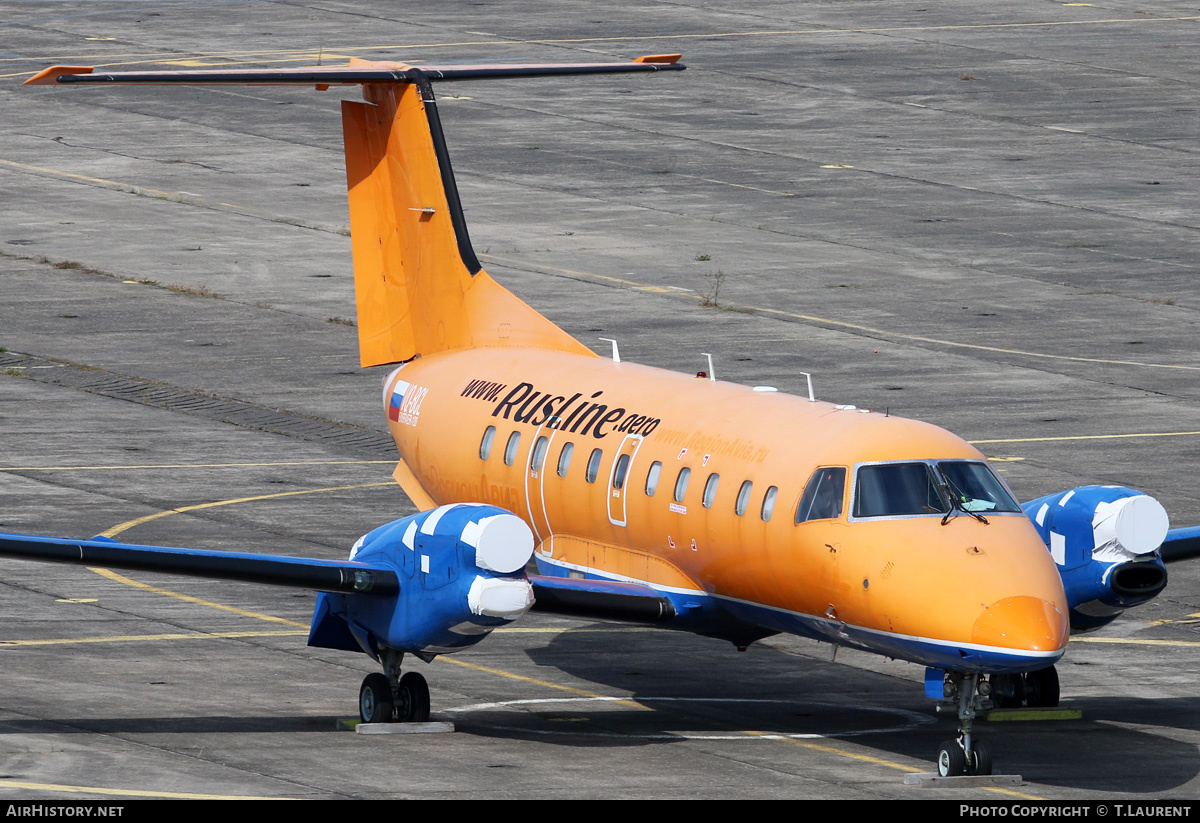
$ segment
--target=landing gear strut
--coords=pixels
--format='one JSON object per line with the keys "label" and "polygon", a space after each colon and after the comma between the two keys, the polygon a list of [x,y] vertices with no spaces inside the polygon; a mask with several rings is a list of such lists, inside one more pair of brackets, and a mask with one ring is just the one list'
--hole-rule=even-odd
{"label": "landing gear strut", "polygon": [[420,673],[410,672],[401,675],[402,652],[385,649],[382,654],[384,673],[372,673],[362,681],[359,698],[360,719],[365,723],[406,722],[424,722],[429,719],[430,703],[429,689],[425,679]]}
{"label": "landing gear strut", "polygon": [[939,749],[937,761],[939,775],[943,777],[970,775],[990,775],[992,771],[992,755],[990,747],[984,742],[973,737],[972,729],[976,711],[991,692],[991,683],[981,680],[979,673],[962,674],[950,672],[945,682],[946,698],[958,700],[959,732],[957,738],[943,743]]}

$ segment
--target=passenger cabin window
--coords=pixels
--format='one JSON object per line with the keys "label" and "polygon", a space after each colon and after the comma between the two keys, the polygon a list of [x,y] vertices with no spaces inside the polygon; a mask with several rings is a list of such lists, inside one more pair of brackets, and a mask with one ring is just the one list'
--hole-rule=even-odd
{"label": "passenger cabin window", "polygon": [[505,450],[504,457],[504,464],[510,466],[514,465],[520,441],[520,432],[514,431],[508,439]]}
{"label": "passenger cabin window", "polygon": [[770,486],[764,496],[760,514],[762,521],[769,522],[772,516],[778,491],[777,486]]}
{"label": "passenger cabin window", "polygon": [[531,471],[536,473],[541,471],[548,446],[548,437],[543,435],[536,440],[531,459]]}
{"label": "passenger cabin window", "polygon": [[655,495],[659,479],[661,473],[662,465],[660,461],[653,462],[648,471],[645,486],[645,492],[647,496],[652,497]]}
{"label": "passenger cabin window", "polygon": [[752,491],[753,485],[752,481],[747,480],[742,483],[737,496],[735,504],[735,511],[738,516],[743,516],[748,508],[748,504]]}
{"label": "passenger cabin window", "polygon": [[568,472],[574,447],[573,443],[567,442],[563,447],[558,458],[557,473],[560,477],[565,477]]}
{"label": "passenger cabin window", "polygon": [[843,467],[817,468],[806,486],[796,511],[795,524],[815,520],[839,518],[842,513],[846,471]]}
{"label": "passenger cabin window", "polygon": [[585,478],[588,483],[594,483],[597,477],[602,455],[602,450],[597,448],[592,451],[587,464]]}
{"label": "passenger cabin window", "polygon": [[931,514],[940,514],[949,510],[949,504],[945,497],[931,466],[925,463],[918,462],[860,466],[858,470],[853,513],[855,517],[880,517]]}
{"label": "passenger cabin window", "polygon": [[485,461],[489,459],[490,454],[496,430],[494,426],[488,426],[485,430],[480,444],[479,455],[481,460]]}
{"label": "passenger cabin window", "polygon": [[719,481],[719,474],[711,473],[706,481],[702,499],[702,505],[706,508],[711,508],[714,501]]}
{"label": "passenger cabin window", "polygon": [[630,454],[621,454],[618,459],[615,467],[612,482],[612,490],[621,490],[624,485],[630,461]]}
{"label": "passenger cabin window", "polygon": [[674,500],[678,503],[682,503],[687,490],[688,483],[690,478],[690,468],[684,466],[680,471],[677,477],[674,492]]}

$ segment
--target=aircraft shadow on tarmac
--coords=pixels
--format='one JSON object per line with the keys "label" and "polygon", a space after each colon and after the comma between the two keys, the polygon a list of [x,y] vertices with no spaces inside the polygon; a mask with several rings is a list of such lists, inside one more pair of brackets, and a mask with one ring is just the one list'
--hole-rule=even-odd
{"label": "aircraft shadow on tarmac", "polygon": [[[583,631],[563,633],[545,646],[526,652],[536,665],[550,667],[611,693],[626,691],[649,712],[629,704],[578,699],[571,696],[465,713],[454,717],[460,732],[493,737],[530,738],[565,746],[633,746],[683,742],[687,738],[744,738],[750,735],[785,735],[834,743],[840,738],[875,751],[875,757],[900,756],[930,763],[939,743],[955,735],[954,714],[935,715],[935,704],[923,697],[920,683],[756,644],[740,655],[728,643],[674,632],[629,631],[616,635],[592,624]],[[1082,710],[1083,720],[980,723],[976,730],[994,747],[996,769],[1037,783],[1094,791],[1122,791],[1148,794],[1170,792],[1200,775],[1200,756],[1194,744],[1136,727],[1200,731],[1200,704],[1189,698],[1151,699],[1125,696],[1072,698],[1067,692],[1062,706]],[[1064,688],[1070,690],[1070,663],[1065,666]]]}

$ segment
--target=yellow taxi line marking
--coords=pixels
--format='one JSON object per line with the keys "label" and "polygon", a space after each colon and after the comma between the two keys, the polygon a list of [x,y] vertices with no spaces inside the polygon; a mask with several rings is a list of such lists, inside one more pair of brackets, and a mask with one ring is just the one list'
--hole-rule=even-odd
{"label": "yellow taxi line marking", "polygon": [[1090,643],[1121,644],[1176,647],[1195,647],[1200,648],[1200,641],[1188,641],[1121,638],[1093,637],[1071,637],[1070,643]]}
{"label": "yellow taxi line marking", "polygon": [[[348,486],[253,496],[178,508],[127,521],[104,532],[104,536],[113,537],[128,529],[154,519],[195,510],[260,500],[337,490],[392,485],[388,483],[375,483],[357,486]],[[134,581],[108,570],[92,568],[95,572],[116,581],[125,583],[134,587],[241,615],[305,628],[303,623],[214,603]],[[592,691],[564,685],[442,655],[440,659],[458,666],[585,697],[610,699],[608,695]],[[877,757],[849,752],[836,747],[785,738],[786,742],[813,750],[909,772],[913,767]],[[643,711],[654,711],[653,708],[632,700],[613,700],[616,704]],[[988,789],[1015,796],[1034,799],[1042,798],[999,789]],[[195,635],[182,635],[181,639],[195,639]],[[536,631],[560,632],[565,630],[553,629]],[[766,735],[761,732],[744,732],[753,735]],[[207,636],[219,637],[223,635],[215,633]]]}
{"label": "yellow taxi line marking", "polygon": [[643,626],[614,626],[603,629],[593,629],[595,627],[581,626],[576,629],[570,626],[561,626],[556,629],[549,627],[538,628],[531,626],[527,630],[517,626],[507,626],[492,631],[493,635],[565,635],[579,633],[583,635],[611,635],[640,632],[665,631],[661,629],[649,629]]}
{"label": "yellow taxi line marking", "polygon": [[[252,637],[271,637],[302,636],[307,634],[307,624],[255,613],[228,609],[242,615],[296,626],[304,630],[202,632],[193,634],[169,634],[106,636],[75,638],[59,638],[32,640],[0,640],[0,647],[83,644],[92,643],[149,641],[187,639],[195,640]],[[590,628],[510,628],[495,629],[496,634],[634,633],[662,631],[655,629],[636,627]],[[1200,641],[1178,641],[1143,639],[1072,637],[1071,642],[1198,647]],[[482,669],[503,676],[526,680],[554,687],[554,684],[507,673],[498,669],[491,669],[449,658],[444,658],[453,662]],[[136,587],[180,597],[185,596],[140,584],[135,581],[124,579],[116,582],[125,582]],[[189,597],[195,603],[226,609],[220,605]],[[1153,621],[1154,625],[1195,621],[1163,621]],[[606,697],[597,693],[578,692],[589,697]]]}
{"label": "yellow taxi line marking", "polygon": [[178,599],[186,602],[209,607],[247,617],[304,628],[308,628],[307,624],[274,616],[251,611],[209,601],[136,581],[107,569],[89,567],[89,570],[116,582],[146,591]]}
{"label": "yellow taxi line marking", "polygon": [[984,787],[986,791],[998,794],[1031,800],[1045,800],[1046,798],[1040,796],[1014,791],[1016,790],[1005,789],[998,787]]}
{"label": "yellow taxi line marking", "polygon": [[289,798],[275,797],[207,794],[111,788],[107,787],[77,786],[0,779],[0,788],[14,788],[38,791],[97,794],[117,796],[174,799],[223,800],[284,800]]}
{"label": "yellow taxi line marking", "polygon": [[0,640],[0,647],[28,647],[104,643],[145,642],[188,640],[231,639],[262,637],[283,637],[304,636],[308,634],[306,630],[254,631],[206,632],[193,634],[181,633],[169,633],[145,635],[104,636],[80,638],[59,638],[35,640]]}
{"label": "yellow taxi line marking", "polygon": [[[54,638],[31,640],[0,640],[0,647],[17,647],[128,642],[180,640],[235,639],[241,638],[306,636],[308,632],[307,624],[265,616],[273,622],[279,622],[300,627],[300,630],[278,630],[236,631],[184,633],[173,633],[142,635],[99,636],[75,638]],[[602,629],[590,628],[568,629],[510,629],[496,629],[496,632],[519,633],[614,633],[624,631],[655,631],[650,629]],[[237,612],[245,616],[259,618],[264,616],[253,612]],[[116,582],[126,582],[139,588],[154,588],[141,586],[134,581],[120,580]],[[198,604],[224,607],[201,600],[195,600]],[[156,593],[170,593],[163,590],[155,590]],[[97,602],[93,598],[86,602]]]}
{"label": "yellow taxi line marking", "polygon": [[0,159],[0,164],[27,171],[31,171],[83,181],[109,187],[116,187],[124,191],[133,192],[171,198],[181,196],[181,193],[165,191],[108,180],[51,168],[31,165]]}
{"label": "yellow taxi line marking", "polygon": [[[245,497],[188,506],[167,510],[121,523],[102,533],[102,536],[112,538],[133,527],[160,518],[192,511],[242,503],[325,492],[368,488],[393,485],[391,482],[381,482],[303,490]],[[307,628],[307,624],[224,605],[136,581],[106,569],[88,567],[92,571],[117,582],[147,591],[204,606],[262,620]]]}
{"label": "yellow taxi line marking", "polygon": [[353,490],[394,485],[391,481],[365,484],[349,485],[258,495],[199,504],[170,509],[130,520],[113,527],[100,534],[105,537],[113,538],[131,528],[157,519],[187,512],[257,501],[287,497],[347,490]]}
{"label": "yellow taxi line marking", "polygon": [[[844,329],[864,332],[871,335],[954,347],[1039,358],[1103,364],[1200,371],[1200,366],[1151,363],[1135,361],[1062,355],[975,344],[892,331],[839,320],[734,302],[721,301],[723,306],[798,319]],[[601,280],[623,284],[642,290],[654,290],[658,288],[647,284],[614,277],[562,268],[488,254],[480,254],[482,258],[527,269],[550,271],[568,275]],[[701,295],[681,290],[678,295],[698,300],[704,299]],[[986,442],[1008,442],[1004,441],[981,441]]]}
{"label": "yellow taxi line marking", "polygon": [[[776,738],[781,742],[787,743],[808,749],[885,767],[909,773],[917,771],[913,766],[877,757],[844,750],[835,746],[790,738]],[[1030,800],[1039,800],[1046,799],[1039,796],[996,787],[980,787],[984,790]],[[745,731],[744,734],[755,736],[771,736],[770,733],[758,731]]]}
{"label": "yellow taxi line marking", "polygon": [[598,698],[639,710],[653,711],[653,709],[635,701],[627,700],[612,700],[610,696],[587,690],[559,684],[506,671],[499,669],[465,661],[446,656],[442,656],[437,659],[466,668],[537,685],[556,690],[591,698]]}
{"label": "yellow taxi line marking", "polygon": [[213,463],[118,465],[82,466],[0,467],[0,472],[65,471],[93,471],[171,469],[226,468],[293,466],[394,464],[396,460],[338,460],[334,461],[290,461]]}

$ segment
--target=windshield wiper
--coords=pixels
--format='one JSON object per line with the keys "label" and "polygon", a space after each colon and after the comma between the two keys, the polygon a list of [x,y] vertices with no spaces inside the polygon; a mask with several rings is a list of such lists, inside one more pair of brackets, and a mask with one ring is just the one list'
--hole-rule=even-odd
{"label": "windshield wiper", "polygon": [[949,477],[942,475],[941,485],[950,502],[950,508],[945,514],[941,522],[943,526],[947,524],[955,509],[962,512],[987,525],[989,521],[981,513],[965,508],[964,503],[967,499],[966,495],[961,492]]}

